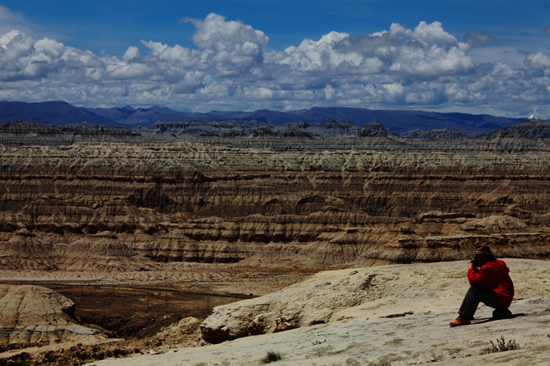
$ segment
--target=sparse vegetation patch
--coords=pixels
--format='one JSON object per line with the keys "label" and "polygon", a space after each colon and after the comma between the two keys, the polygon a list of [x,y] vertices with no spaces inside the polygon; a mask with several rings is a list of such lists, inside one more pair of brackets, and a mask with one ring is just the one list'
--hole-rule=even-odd
{"label": "sparse vegetation patch", "polygon": [[264,364],[266,364],[282,360],[282,357],[280,353],[278,352],[272,351],[268,351],[266,356],[260,360]]}
{"label": "sparse vegetation patch", "polygon": [[486,349],[486,353],[493,353],[519,349],[521,348],[519,344],[518,345],[514,339],[508,340],[508,342],[507,343],[504,337],[505,336],[502,336],[494,342],[490,341],[491,345],[492,346]]}

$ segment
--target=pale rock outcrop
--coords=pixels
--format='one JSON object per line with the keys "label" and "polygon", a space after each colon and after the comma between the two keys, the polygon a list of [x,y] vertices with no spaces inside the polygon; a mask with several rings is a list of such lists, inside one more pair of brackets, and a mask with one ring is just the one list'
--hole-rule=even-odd
{"label": "pale rock outcrop", "polygon": [[[395,265],[322,272],[303,282],[255,299],[251,299],[216,307],[213,313],[200,326],[203,337],[210,342],[217,343],[250,335],[270,333],[318,324],[329,323],[365,317],[374,318],[394,317],[449,312],[458,308],[469,285],[466,277],[467,261],[422,264]],[[511,275],[516,287],[516,299],[534,298],[548,295],[550,289],[550,282],[544,279],[550,275],[550,262],[514,259],[505,259],[511,271]]]}
{"label": "pale rock outcrop", "polygon": [[93,340],[102,340],[107,337],[98,330],[86,327],[79,324],[74,315],[74,302],[54,291],[44,287],[27,285],[20,286],[0,285],[0,346],[9,346],[27,347],[47,344],[55,342],[63,342]]}

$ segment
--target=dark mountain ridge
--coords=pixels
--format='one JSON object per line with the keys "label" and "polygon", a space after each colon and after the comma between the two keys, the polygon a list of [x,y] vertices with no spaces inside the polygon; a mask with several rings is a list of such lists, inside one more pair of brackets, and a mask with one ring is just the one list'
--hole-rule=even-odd
{"label": "dark mountain ridge", "polygon": [[74,106],[68,103],[61,101],[52,101],[50,102],[27,103],[25,102],[0,102],[0,123],[11,122],[21,120],[31,122],[36,122],[47,125],[55,125],[60,126],[70,124],[79,124],[84,121],[92,125],[101,124],[107,126],[120,126],[120,124],[107,117]]}
{"label": "dark mountain ridge", "polygon": [[315,107],[310,109],[287,112],[264,110],[260,110],[252,112],[234,111],[213,111],[205,113],[196,113],[179,112],[161,107],[141,108],[135,109],[129,106],[118,108],[77,108],[65,102],[50,102],[31,103],[19,102],[0,102],[0,123],[11,122],[18,120],[56,125],[76,124],[86,122],[92,125],[99,124],[107,126],[117,126],[122,125],[129,129],[138,126],[148,127],[160,121],[174,121],[181,120],[190,122],[196,120],[217,122],[228,121],[263,121],[280,126],[290,122],[297,122],[304,121],[311,124],[320,124],[328,120],[343,121],[351,121],[359,127],[374,120],[380,121],[387,130],[399,135],[413,130],[430,131],[436,129],[445,129],[458,130],[472,134],[493,131],[503,127],[515,125],[521,119],[483,115],[475,115],[460,113],[442,113],[408,110],[374,110],[359,108],[337,107]]}
{"label": "dark mountain ridge", "polygon": [[147,109],[138,109],[131,113],[121,112],[117,109],[113,112],[108,109],[88,109],[92,112],[108,118],[113,118],[118,123],[126,125],[140,125],[146,127],[164,120],[179,120],[192,121],[196,120],[220,122],[229,120],[258,121],[264,120],[275,125],[283,125],[287,123],[303,121],[314,124],[320,124],[327,120],[352,121],[359,126],[374,120],[379,120],[389,130],[397,134],[401,134],[416,129],[427,131],[435,129],[449,128],[470,133],[482,133],[513,125],[522,119],[516,118],[499,117],[488,115],[474,115],[462,113],[443,113],[420,111],[394,110],[374,110],[358,108],[334,107],[316,107],[306,110],[287,112],[264,110],[260,110],[252,112],[232,111],[213,111],[205,113],[195,113],[178,112],[154,107]]}

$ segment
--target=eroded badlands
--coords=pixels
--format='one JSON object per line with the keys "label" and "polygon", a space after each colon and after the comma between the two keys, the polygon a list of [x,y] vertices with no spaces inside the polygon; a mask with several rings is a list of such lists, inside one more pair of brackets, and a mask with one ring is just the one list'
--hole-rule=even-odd
{"label": "eroded badlands", "polygon": [[[393,139],[377,136],[335,141],[304,139],[221,139],[206,137],[185,140],[170,138],[155,144],[75,143],[64,146],[0,146],[0,280],[12,283],[52,282],[126,286],[146,285],[171,289],[217,293],[267,295],[297,283],[319,271],[393,264],[460,261],[470,258],[472,248],[489,244],[498,257],[548,260],[550,253],[550,148],[545,140],[518,139],[502,134],[486,141],[434,143]],[[263,317],[245,328],[249,334],[295,328],[294,320]],[[331,324],[338,317],[327,311],[298,325]],[[352,309],[369,297],[364,294],[345,306]],[[524,304],[529,311],[539,311],[528,303]],[[15,336],[4,343],[19,343]],[[43,343],[54,342],[48,334]],[[231,335],[212,340],[234,339]],[[436,321],[451,316],[450,311]],[[419,322],[433,322],[422,317]]]}
{"label": "eroded badlands", "polygon": [[550,156],[547,152],[507,154],[485,152],[462,154],[440,152],[424,153],[338,151],[326,152],[309,152],[219,148],[185,143],[172,145],[73,145],[69,147],[0,147],[2,159],[0,174],[0,266],[4,269],[70,270],[159,270],[168,262],[262,264],[319,268],[335,265],[398,263],[463,259],[469,256],[467,249],[483,244],[493,245],[498,255],[531,258],[547,258],[550,251],[547,245],[549,216]]}

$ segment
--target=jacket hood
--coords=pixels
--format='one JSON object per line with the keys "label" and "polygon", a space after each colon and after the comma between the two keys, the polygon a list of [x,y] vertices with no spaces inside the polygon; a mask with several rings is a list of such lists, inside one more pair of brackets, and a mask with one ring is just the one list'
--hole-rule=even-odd
{"label": "jacket hood", "polygon": [[493,260],[495,261],[491,261],[485,264],[483,267],[487,267],[500,270],[501,271],[506,274],[510,273],[509,272],[509,268],[506,265],[504,261],[500,260]]}

